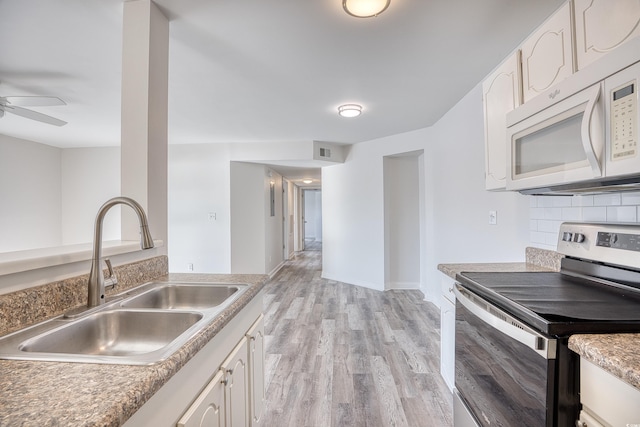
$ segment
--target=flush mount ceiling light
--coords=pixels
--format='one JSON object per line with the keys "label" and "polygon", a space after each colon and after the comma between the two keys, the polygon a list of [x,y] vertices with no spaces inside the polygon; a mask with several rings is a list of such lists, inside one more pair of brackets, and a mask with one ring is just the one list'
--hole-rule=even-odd
{"label": "flush mount ceiling light", "polygon": [[343,117],[350,118],[356,117],[360,115],[362,111],[362,106],[355,104],[346,104],[338,107],[338,111],[339,115]]}
{"label": "flush mount ceiling light", "polygon": [[304,179],[302,182],[305,184],[310,184],[314,181],[311,179]]}
{"label": "flush mount ceiling light", "polygon": [[390,3],[390,0],[343,0],[343,7],[346,13],[354,17],[363,18],[375,17],[387,9]]}

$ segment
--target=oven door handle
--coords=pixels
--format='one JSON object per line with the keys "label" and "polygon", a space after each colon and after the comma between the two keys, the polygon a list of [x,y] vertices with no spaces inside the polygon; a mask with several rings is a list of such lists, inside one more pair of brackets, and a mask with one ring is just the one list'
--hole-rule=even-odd
{"label": "oven door handle", "polygon": [[541,356],[547,359],[555,359],[557,343],[555,339],[546,337],[534,331],[527,325],[519,321],[508,314],[462,287],[459,283],[455,285],[454,292],[457,300],[467,309],[486,324],[532,349]]}

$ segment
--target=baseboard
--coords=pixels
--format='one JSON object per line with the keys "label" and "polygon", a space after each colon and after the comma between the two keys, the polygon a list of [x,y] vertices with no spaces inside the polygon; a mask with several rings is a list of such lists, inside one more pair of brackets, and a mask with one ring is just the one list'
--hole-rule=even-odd
{"label": "baseboard", "polygon": [[269,274],[268,272],[269,279],[273,278],[284,266],[285,265],[285,261],[282,261],[279,265],[274,268]]}
{"label": "baseboard", "polygon": [[418,282],[389,282],[385,284],[385,290],[420,290],[420,283]]}

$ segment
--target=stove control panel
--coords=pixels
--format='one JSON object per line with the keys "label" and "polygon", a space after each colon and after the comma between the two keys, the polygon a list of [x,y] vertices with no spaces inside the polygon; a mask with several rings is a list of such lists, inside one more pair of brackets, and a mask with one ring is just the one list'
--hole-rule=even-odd
{"label": "stove control panel", "polygon": [[626,266],[636,269],[640,269],[640,224],[589,223],[578,223],[564,222],[560,227],[557,244],[557,252],[567,256],[621,266]]}
{"label": "stove control panel", "polygon": [[596,246],[620,249],[640,252],[640,235],[620,233],[602,232],[598,232],[597,237]]}

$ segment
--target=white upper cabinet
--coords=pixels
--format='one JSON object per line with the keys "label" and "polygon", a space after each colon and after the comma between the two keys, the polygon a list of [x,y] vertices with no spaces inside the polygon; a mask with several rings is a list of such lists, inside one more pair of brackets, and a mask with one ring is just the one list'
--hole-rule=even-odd
{"label": "white upper cabinet", "polygon": [[507,142],[506,114],[520,105],[521,94],[520,77],[520,56],[517,52],[509,58],[483,82],[483,98],[485,142],[485,189],[490,190],[504,189],[506,185],[506,174],[507,166],[506,162]]}
{"label": "white upper cabinet", "polygon": [[571,12],[571,1],[563,6],[535,32],[524,42],[521,48],[522,54],[523,100],[525,103],[540,93],[573,74],[573,62]]}
{"label": "white upper cabinet", "polygon": [[632,38],[640,35],[640,0],[574,0],[576,44],[577,68],[581,69],[610,51]]}

